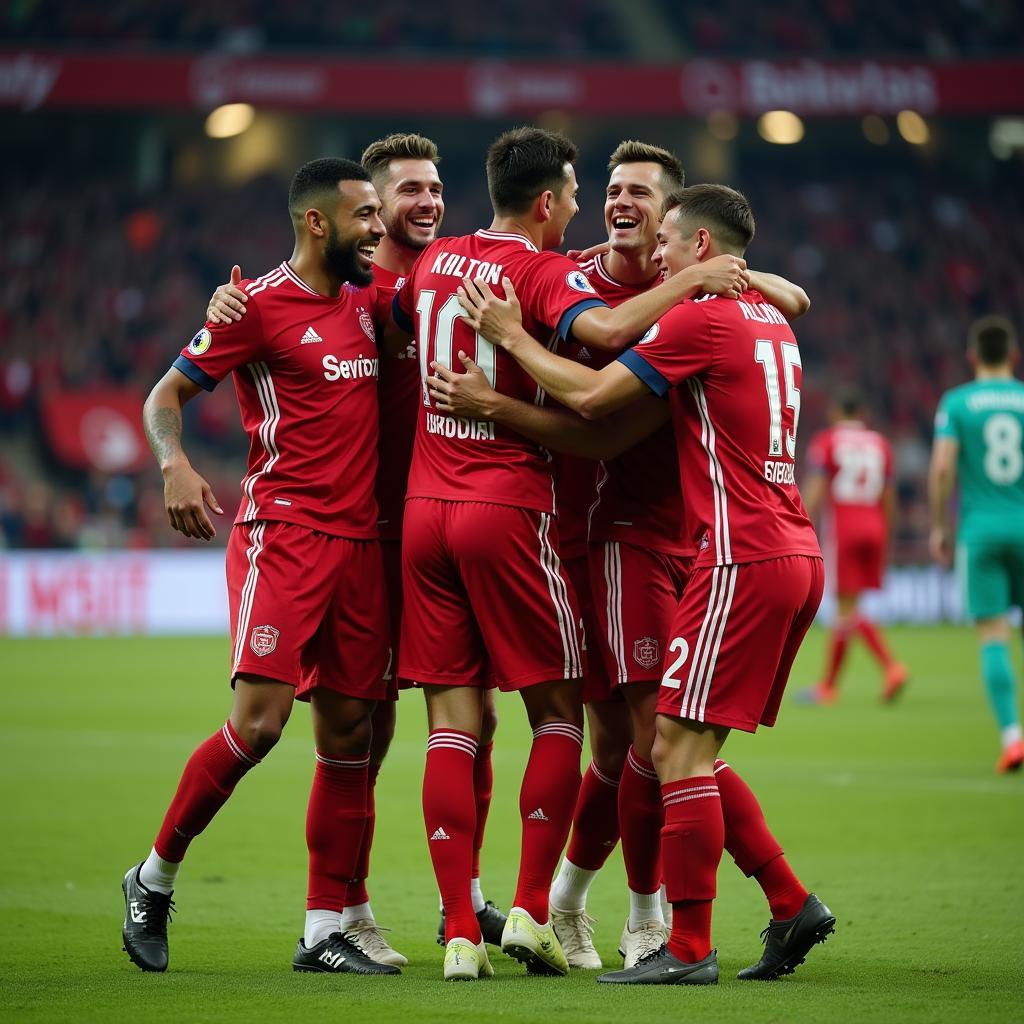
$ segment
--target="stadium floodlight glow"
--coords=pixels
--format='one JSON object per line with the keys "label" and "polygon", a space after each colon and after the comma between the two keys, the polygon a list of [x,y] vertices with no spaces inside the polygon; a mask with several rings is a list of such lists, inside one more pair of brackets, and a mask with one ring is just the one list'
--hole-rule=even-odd
{"label": "stadium floodlight glow", "polygon": [[737,137],[739,129],[738,121],[735,115],[727,111],[714,111],[707,117],[707,127],[710,134],[720,141],[732,141]]}
{"label": "stadium floodlight glow", "polygon": [[865,137],[868,141],[876,145],[884,145],[889,141],[890,135],[889,127],[883,118],[874,114],[866,115],[862,120],[862,130]]}
{"label": "stadium floodlight glow", "polygon": [[794,113],[784,110],[766,111],[759,119],[757,127],[759,133],[764,140],[770,143],[784,145],[794,144],[800,142],[804,136],[804,125],[801,119]]}
{"label": "stadium floodlight glow", "polygon": [[897,127],[902,138],[907,142],[914,145],[924,145],[929,141],[930,133],[927,123],[921,115],[912,110],[902,110],[897,116]]}
{"label": "stadium floodlight glow", "polygon": [[1009,160],[1016,151],[1024,149],[1024,118],[999,118],[993,121],[990,131],[990,146],[994,156],[1001,160]]}
{"label": "stadium floodlight glow", "polygon": [[255,116],[254,108],[250,104],[244,103],[236,103],[219,106],[208,115],[205,124],[206,134],[211,138],[227,138],[238,135],[247,130],[251,125]]}

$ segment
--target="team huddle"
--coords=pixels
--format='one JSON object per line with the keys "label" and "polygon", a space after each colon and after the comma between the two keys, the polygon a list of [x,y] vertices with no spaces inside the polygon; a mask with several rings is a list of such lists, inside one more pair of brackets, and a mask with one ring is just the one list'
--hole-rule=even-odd
{"label": "team huddle", "polygon": [[[242,779],[276,745],[296,698],[310,703],[317,757],[306,822],[309,874],[305,928],[292,962],[296,971],[394,975],[407,962],[378,927],[366,890],[375,822],[374,785],[392,735],[400,689],[422,689],[429,721],[423,792],[425,834],[441,898],[445,980],[490,977],[489,943],[540,975],[601,968],[585,903],[592,880],[621,840],[629,891],[620,970],[597,976],[605,984],[716,984],[719,974],[710,925],[722,852],[763,889],[771,914],[761,958],[738,977],[767,980],[792,972],[834,928],[835,916],[795,875],[747,783],[719,755],[730,731],[774,725],[793,661],[822,597],[824,574],[819,543],[798,491],[794,467],[802,369],[791,324],[809,305],[798,285],[747,268],[743,255],[754,234],[753,212],[743,195],[722,185],[685,186],[679,159],[659,147],[626,141],[611,156],[605,206],[607,241],[574,260],[555,251],[576,211],[575,146],[558,134],[524,127],[501,135],[487,153],[487,183],[495,215],[490,227],[456,239],[439,236],[445,206],[435,145],[419,135],[391,136],[369,146],[360,162],[321,158],[298,170],[288,196],[296,243],[291,258],[255,280],[234,275],[212,298],[207,321],[149,395],[143,419],[163,473],[169,523],[186,536],[209,540],[220,504],[181,448],[181,407],[231,373],[251,451],[227,551],[233,698],[230,718],[191,755],[148,857],[125,874],[124,949],[142,970],[165,971],[171,896],[184,855]],[[534,736],[520,794],[522,849],[516,890],[507,916],[483,896],[479,861],[491,796],[496,689],[519,692]],[[586,718],[592,759],[580,776]]]}

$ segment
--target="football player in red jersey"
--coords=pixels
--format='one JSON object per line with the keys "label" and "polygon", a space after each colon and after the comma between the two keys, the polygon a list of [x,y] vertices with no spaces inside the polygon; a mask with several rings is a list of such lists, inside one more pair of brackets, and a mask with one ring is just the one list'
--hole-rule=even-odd
{"label": "football player in red jersey", "polygon": [[[404,504],[421,390],[420,372],[414,342],[395,353],[380,352],[380,443],[376,494],[379,511],[379,526],[391,625],[391,655],[387,668],[388,700],[379,702],[374,714],[368,778],[368,818],[356,874],[349,888],[342,924],[347,937],[379,962],[405,965],[407,959],[393,950],[375,920],[366,888],[375,823],[375,784],[395,731],[395,705],[399,690],[397,672],[402,601],[401,538]],[[443,184],[438,173],[439,153],[434,141],[417,134],[393,134],[369,144],[360,158],[382,201],[381,217],[387,232],[374,253],[373,281],[381,298],[392,298],[404,283],[419,253],[437,237],[444,213]],[[474,786],[477,803],[477,828],[474,840],[472,896],[485,941],[499,945],[505,917],[491,901],[485,901],[480,884],[480,853],[493,787],[492,750],[497,718],[492,690],[485,694],[480,741],[474,766]],[[245,312],[245,294],[231,283],[220,286],[209,301],[208,317],[215,322],[238,320]],[[438,941],[444,944],[443,918]]]}
{"label": "football player in red jersey", "polygon": [[[565,973],[567,964],[548,920],[548,887],[569,827],[578,787],[581,713],[578,682],[583,670],[575,596],[560,561],[550,456],[545,449],[489,420],[452,417],[438,411],[425,389],[409,483],[403,540],[405,601],[400,672],[424,685],[431,728],[424,785],[424,808],[431,854],[446,910],[445,977],[477,977],[490,972],[469,898],[469,842],[475,828],[470,765],[478,740],[482,687],[491,678],[503,689],[521,692],[535,736],[521,796],[523,843],[519,883],[502,942],[503,949],[544,973]],[[494,388],[503,393],[539,406],[545,397],[513,361],[467,327],[456,295],[463,274],[479,274],[495,285],[506,275],[521,285],[527,330],[548,342],[555,333],[585,345],[607,339],[624,345],[682,297],[717,281],[716,287],[738,294],[746,276],[743,262],[730,255],[610,310],[575,263],[549,250],[561,243],[566,224],[575,213],[574,146],[562,137],[531,127],[502,135],[488,153],[488,180],[495,216],[490,228],[462,238],[439,240],[424,251],[394,303],[397,326],[416,332],[421,371],[434,364],[450,367],[457,352],[464,349]]]}
{"label": "football player in red jersey", "polygon": [[[757,291],[745,290],[736,302],[711,295],[675,306],[632,348],[603,370],[595,371],[559,357],[533,341],[521,327],[513,282],[504,280],[505,302],[479,281],[467,278],[460,296],[473,328],[511,354],[552,396],[589,419],[615,413],[649,393],[669,397],[679,453],[679,472],[688,485],[683,527],[698,549],[695,567],[674,616],[658,701],[657,736],[653,751],[665,810],[662,851],[666,887],[674,909],[669,942],[632,968],[600,977],[603,982],[637,984],[708,984],[718,982],[718,964],[709,940],[717,869],[724,847],[763,886],[772,910],[765,951],[759,963],[739,973],[742,979],[767,979],[792,971],[835,926],[830,910],[800,884],[767,827],[755,797],[716,756],[732,727],[750,731],[774,723],[792,662],[819,604],[824,580],[820,550],[796,488],[794,466],[801,383],[799,348],[784,316]],[[670,281],[693,266],[725,252],[740,257],[753,237],[753,217],[745,197],[723,186],[701,184],[670,196],[656,254]]]}
{"label": "football player in red jersey", "polygon": [[878,626],[857,606],[862,591],[880,588],[895,509],[895,495],[892,480],[892,451],[885,437],[865,425],[863,399],[852,391],[840,397],[832,410],[832,425],[812,437],[809,452],[812,474],[803,490],[804,504],[813,522],[827,509],[826,546],[834,549],[837,606],[825,674],[819,683],[798,695],[806,702],[828,704],[836,700],[838,676],[852,635],[859,632],[884,671],[882,699],[891,703],[906,685],[908,670],[893,657]]}
{"label": "football player in red jersey", "polygon": [[362,167],[352,161],[321,158],[298,169],[287,199],[296,239],[292,257],[261,277],[241,284],[251,308],[244,320],[204,325],[152,391],[143,412],[147,436],[164,474],[166,507],[171,526],[188,537],[210,540],[216,532],[207,511],[222,512],[206,481],[193,469],[181,445],[182,405],[232,373],[250,449],[241,502],[226,554],[233,651],[230,679],[234,696],[229,719],[190,758],[148,858],[125,874],[123,941],[130,958],[145,971],[164,971],[168,961],[166,927],[176,875],[190,843],[206,827],[239,782],[276,745],[297,697],[311,704],[317,758],[305,829],[310,856],[306,927],[293,961],[294,970],[333,973],[394,974],[399,968],[376,963],[341,935],[340,922],[348,883],[355,873],[365,822],[371,715],[386,691],[382,678],[388,652],[387,616],[373,486],[377,457],[378,432],[376,323],[382,323],[371,273],[373,253],[385,232],[376,191]]}
{"label": "football player in red jersey", "polygon": [[[550,892],[551,918],[571,967],[601,968],[585,906],[589,885],[613,848],[621,828],[631,908],[619,942],[628,967],[662,943],[665,925],[660,901],[661,871],[658,837],[662,813],[657,777],[650,760],[655,730],[655,707],[664,640],[696,552],[690,539],[679,535],[682,510],[676,447],[666,403],[652,397],[624,423],[573,424],[564,413],[496,394],[470,360],[467,374],[452,375],[443,368],[427,382],[436,388],[442,410],[463,416],[494,418],[553,450],[572,451],[574,441],[605,457],[596,475],[592,459],[569,455],[559,458],[557,494],[561,554],[580,601],[589,650],[584,690],[592,754],[575,809],[571,842]],[[608,242],[580,265],[598,294],[613,307],[656,285],[661,273],[652,261],[664,198],[684,181],[680,160],[663,148],[626,140],[611,155],[604,213]],[[751,272],[751,277],[790,316],[800,316],[809,304],[804,291],[777,277]],[[606,365],[622,350],[572,344],[567,355],[594,370]],[[580,549],[585,553],[589,527],[590,566],[579,572]],[[626,452],[623,443],[654,428],[654,432]]]}

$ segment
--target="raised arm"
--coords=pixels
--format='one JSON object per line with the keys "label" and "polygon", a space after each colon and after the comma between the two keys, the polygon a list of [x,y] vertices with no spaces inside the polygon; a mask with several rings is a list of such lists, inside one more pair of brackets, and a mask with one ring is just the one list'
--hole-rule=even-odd
{"label": "raised arm", "polygon": [[220,516],[223,512],[208,482],[193,469],[181,445],[182,423],[181,413],[184,405],[202,389],[173,366],[153,388],[143,408],[143,424],[148,441],[164,477],[165,507],[171,527],[187,537],[210,540],[217,534],[203,504]]}
{"label": "raised arm", "polygon": [[950,437],[937,437],[934,442],[928,478],[928,497],[931,526],[929,541],[930,553],[935,560],[947,564],[951,562],[953,545],[950,505],[956,478],[959,443]]}
{"label": "raised arm", "polygon": [[749,285],[745,260],[725,253],[687,268],[657,286],[630,299],[613,308],[597,306],[585,310],[576,317],[571,328],[573,339],[589,347],[618,352],[623,350],[640,337],[662,316],[684,299],[707,293],[737,299]]}
{"label": "raised arm", "polygon": [[750,287],[758,291],[789,320],[797,319],[810,309],[810,300],[806,292],[797,285],[780,276],[758,271],[748,271]]}
{"label": "raised arm", "polygon": [[466,371],[457,373],[437,363],[431,364],[435,375],[426,377],[431,396],[437,410],[459,417],[494,420],[535,442],[560,453],[596,459],[611,459],[626,451],[670,420],[670,408],[666,401],[649,395],[617,413],[598,420],[588,421],[566,409],[539,406],[504,395],[493,389],[476,363],[461,351],[458,355]]}

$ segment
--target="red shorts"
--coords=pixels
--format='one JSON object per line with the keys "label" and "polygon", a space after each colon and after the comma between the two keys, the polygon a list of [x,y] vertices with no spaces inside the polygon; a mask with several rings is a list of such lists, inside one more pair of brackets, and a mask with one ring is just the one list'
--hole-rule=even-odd
{"label": "red shorts", "polygon": [[738,565],[695,568],[672,621],[664,675],[659,692],[658,713],[755,732],[758,725],[773,726],[795,656],[818,608],[823,591],[824,573],[821,558],[797,555]]}
{"label": "red shorts", "polygon": [[836,543],[835,573],[836,591],[839,595],[854,596],[864,590],[879,589],[882,585],[882,579],[886,550],[885,538],[855,537],[845,540],[841,540]]}
{"label": "red shorts", "polygon": [[385,696],[384,674],[389,652],[387,611],[379,542],[341,538],[283,522],[260,521],[233,526],[227,547],[226,562],[232,641],[232,682],[239,675],[260,676],[296,686],[298,698],[308,700],[311,689],[322,687],[353,697],[377,701]]}
{"label": "red shorts", "polygon": [[576,594],[581,612],[580,629],[583,650],[586,655],[582,698],[585,703],[622,699],[618,689],[609,682],[603,661],[598,650],[599,638],[599,627],[595,614],[588,571],[588,558],[584,556],[565,560],[563,566]]}
{"label": "red shorts", "polygon": [[580,617],[576,597],[558,557],[557,521],[549,514],[495,504],[418,498],[407,501],[404,522],[403,607],[400,676],[426,684],[484,687],[492,678],[502,690],[514,690],[546,681],[582,678],[584,665],[578,627]]}
{"label": "red shorts", "polygon": [[402,683],[398,676],[399,646],[403,599],[402,580],[402,549],[401,542],[397,540],[382,540],[380,544],[382,557],[384,580],[389,614],[390,632],[390,653],[384,679],[387,685],[386,700],[397,700]]}
{"label": "red shorts", "polygon": [[645,549],[628,543],[607,541],[592,544],[589,553],[589,577],[600,626],[595,644],[605,666],[605,676],[610,687],[661,679],[665,640],[696,556],[682,557]]}

